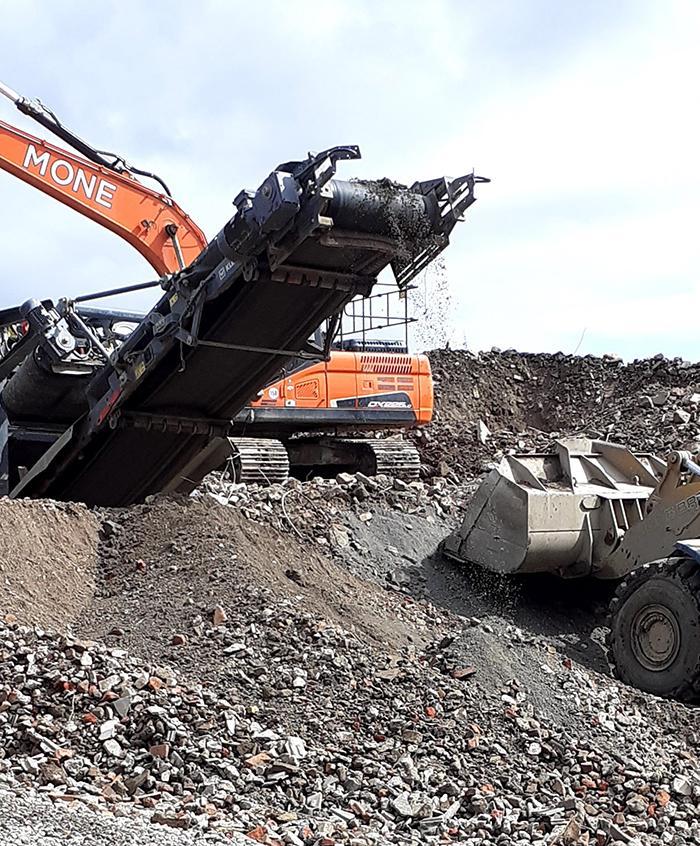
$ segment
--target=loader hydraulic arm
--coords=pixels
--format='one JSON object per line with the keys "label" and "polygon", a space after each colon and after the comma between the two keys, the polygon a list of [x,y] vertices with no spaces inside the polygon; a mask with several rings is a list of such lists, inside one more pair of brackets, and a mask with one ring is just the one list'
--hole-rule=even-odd
{"label": "loader hydraulic arm", "polygon": [[36,101],[28,100],[0,83],[0,93],[12,101],[19,111],[31,117],[79,151],[82,155],[52,145],[0,121],[0,168],[119,235],[141,253],[160,276],[173,273],[191,264],[208,244],[202,231],[168,195],[148,188],[135,178],[134,173],[155,177],[130,167],[122,160],[97,151],[64,127],[52,113]]}

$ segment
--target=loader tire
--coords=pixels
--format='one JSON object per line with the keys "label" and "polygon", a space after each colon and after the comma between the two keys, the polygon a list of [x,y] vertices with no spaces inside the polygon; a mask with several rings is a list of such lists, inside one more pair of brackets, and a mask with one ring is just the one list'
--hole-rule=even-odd
{"label": "loader tire", "polygon": [[627,684],[656,695],[691,702],[700,701],[700,565],[691,559],[675,557],[664,561],[651,563],[633,572],[620,584],[611,603],[610,632],[608,637],[609,659],[616,677]]}

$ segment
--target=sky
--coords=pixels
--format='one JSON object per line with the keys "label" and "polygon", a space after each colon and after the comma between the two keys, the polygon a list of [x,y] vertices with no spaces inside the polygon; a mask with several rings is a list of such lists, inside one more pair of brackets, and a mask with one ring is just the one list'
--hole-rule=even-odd
{"label": "sky", "polygon": [[[265,0],[116,2],[0,0],[0,80],[28,97],[40,97],[72,129],[102,149],[116,150],[137,166],[162,174],[179,203],[212,238],[232,213],[231,199],[243,188],[256,188],[276,164],[337,144],[359,144],[362,161],[340,163],[339,177],[391,178],[404,183],[472,171],[491,179],[454,233],[440,269],[425,272],[418,289],[437,310],[415,339],[422,344],[620,355],[627,359],[657,354],[700,360],[695,318],[700,300],[700,117],[696,84],[700,76],[700,4],[692,0],[431,0]],[[154,278],[146,263],[126,242],[0,171],[0,308],[31,298],[69,296]],[[48,134],[1,100],[0,119],[43,137]],[[155,295],[139,294],[120,305],[148,308]]]}

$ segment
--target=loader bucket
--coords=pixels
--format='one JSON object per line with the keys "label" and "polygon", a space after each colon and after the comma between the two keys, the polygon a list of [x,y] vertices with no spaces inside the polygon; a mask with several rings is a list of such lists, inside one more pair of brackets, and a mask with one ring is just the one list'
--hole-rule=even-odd
{"label": "loader bucket", "polygon": [[585,439],[571,439],[558,442],[554,453],[506,456],[479,487],[466,512],[461,526],[443,542],[442,549],[446,555],[459,561],[477,564],[497,573],[514,574],[549,572],[570,577],[596,573],[619,544],[626,531],[642,519],[646,502],[664,471],[665,463],[650,455],[636,455],[617,445]]}

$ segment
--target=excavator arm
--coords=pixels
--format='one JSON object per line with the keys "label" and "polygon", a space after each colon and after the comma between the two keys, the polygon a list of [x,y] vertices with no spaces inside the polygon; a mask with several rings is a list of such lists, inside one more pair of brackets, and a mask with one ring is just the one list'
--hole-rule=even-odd
{"label": "excavator arm", "polygon": [[160,276],[178,271],[191,264],[208,244],[201,230],[167,193],[160,193],[147,187],[135,178],[133,169],[116,156],[112,161],[65,128],[52,113],[36,101],[27,100],[0,82],[0,93],[12,101],[19,110],[37,121],[83,154],[79,155],[66,149],[57,147],[0,121],[0,168],[82,214],[120,236],[138,250]]}

